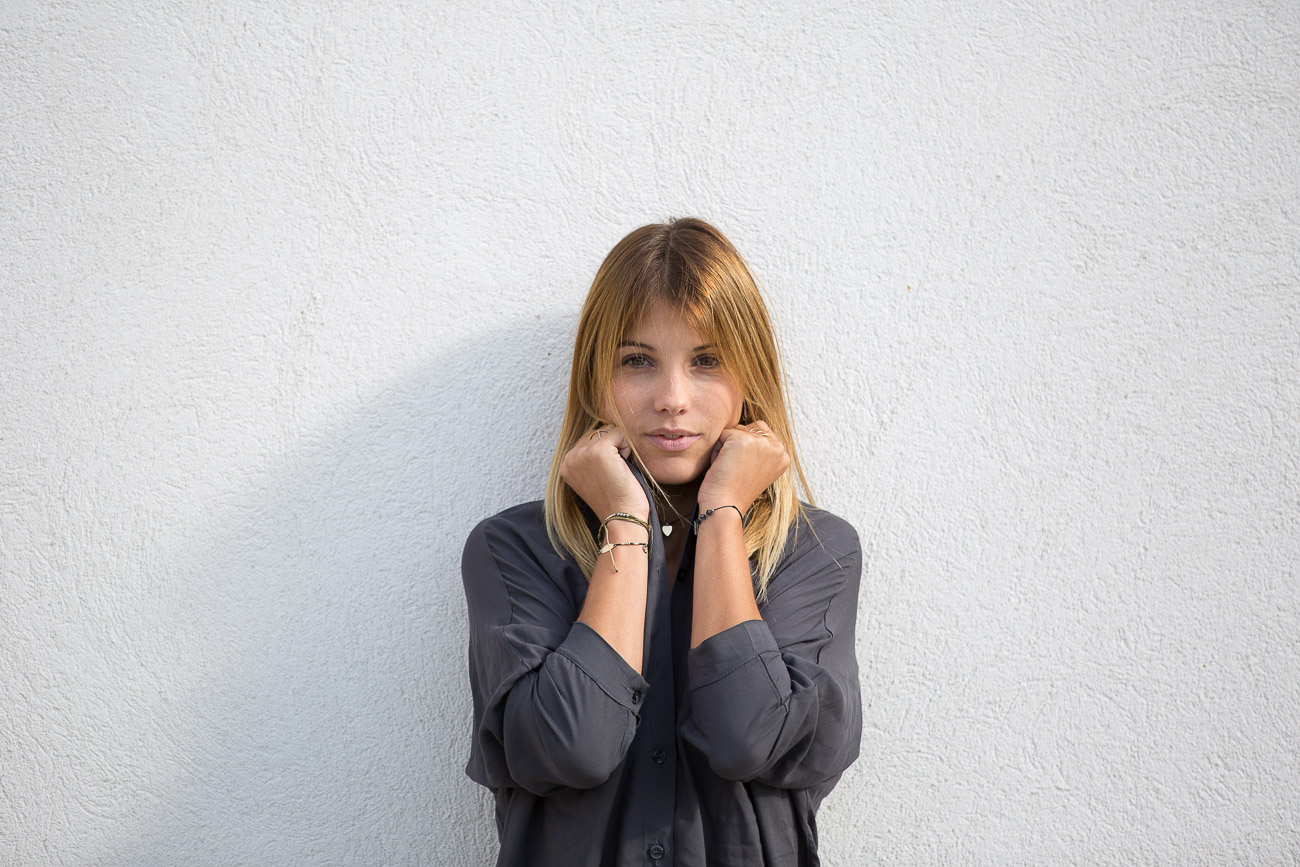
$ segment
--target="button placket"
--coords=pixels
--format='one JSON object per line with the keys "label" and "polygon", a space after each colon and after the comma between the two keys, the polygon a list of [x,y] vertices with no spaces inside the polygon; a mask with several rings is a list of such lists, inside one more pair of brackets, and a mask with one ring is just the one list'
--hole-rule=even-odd
{"label": "button placket", "polygon": [[656,538],[651,554],[651,574],[663,578],[653,583],[647,599],[645,677],[652,687],[634,692],[630,699],[641,720],[639,734],[644,738],[637,746],[637,756],[632,762],[646,775],[641,790],[646,810],[640,841],[646,866],[668,863],[668,846],[672,844],[674,829],[674,774],[665,740],[675,734],[675,689],[671,677],[673,670],[672,639],[672,616],[673,594],[667,592],[670,573],[660,538]]}

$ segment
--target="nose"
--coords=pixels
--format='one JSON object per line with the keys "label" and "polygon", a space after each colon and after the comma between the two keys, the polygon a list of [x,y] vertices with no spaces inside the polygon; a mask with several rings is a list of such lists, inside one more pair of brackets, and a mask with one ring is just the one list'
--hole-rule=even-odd
{"label": "nose", "polygon": [[689,405],[689,386],[685,374],[679,371],[667,371],[663,376],[656,397],[655,411],[678,415],[684,413]]}

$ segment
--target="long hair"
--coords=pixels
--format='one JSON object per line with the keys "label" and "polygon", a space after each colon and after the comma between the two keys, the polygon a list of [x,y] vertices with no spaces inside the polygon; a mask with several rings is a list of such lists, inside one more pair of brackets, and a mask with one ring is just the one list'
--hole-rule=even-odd
{"label": "long hair", "polygon": [[[582,308],[575,341],[566,409],[548,480],[545,504],[546,525],[551,542],[561,556],[572,555],[589,578],[597,557],[597,544],[583,517],[578,496],[559,475],[566,452],[602,423],[602,407],[613,407],[612,378],[621,342],[636,329],[651,306],[661,301],[680,312],[686,322],[715,348],[724,368],[733,378],[744,400],[741,423],[764,420],[786,448],[791,466],[754,502],[743,528],[746,550],[754,566],[756,598],[762,602],[793,522],[803,513],[799,495],[813,503],[798,456],[779,353],[768,311],[753,277],[737,250],[719,230],[697,218],[685,218],[638,228],[618,242],[599,267]],[[634,459],[641,462],[633,443]]]}

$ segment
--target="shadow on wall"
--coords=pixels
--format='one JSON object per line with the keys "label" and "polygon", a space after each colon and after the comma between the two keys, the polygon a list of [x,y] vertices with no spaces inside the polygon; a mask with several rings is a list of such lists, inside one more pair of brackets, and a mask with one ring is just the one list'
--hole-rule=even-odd
{"label": "shadow on wall", "polygon": [[317,863],[342,864],[487,863],[496,845],[490,798],[463,774],[469,746],[471,706],[465,668],[467,632],[458,563],[464,539],[476,521],[516,502],[540,498],[563,407],[574,321],[538,318],[438,348],[425,367],[325,429],[298,437],[296,450],[273,467],[248,474],[253,483],[242,501],[219,505],[204,524],[184,534],[183,549],[155,570],[162,585],[156,620],[139,624],[175,657],[152,665],[159,692],[156,706],[143,712],[136,747],[149,761],[141,779],[125,784],[143,796],[100,864]]}

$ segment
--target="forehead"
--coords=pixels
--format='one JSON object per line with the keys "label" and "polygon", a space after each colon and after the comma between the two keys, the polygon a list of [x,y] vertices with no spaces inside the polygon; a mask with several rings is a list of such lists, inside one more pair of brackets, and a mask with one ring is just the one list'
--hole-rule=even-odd
{"label": "forehead", "polygon": [[682,345],[695,347],[710,343],[709,335],[700,331],[694,319],[686,312],[661,300],[657,300],[651,303],[639,321],[632,326],[624,338],[624,342],[634,342],[652,346],[667,346]]}

